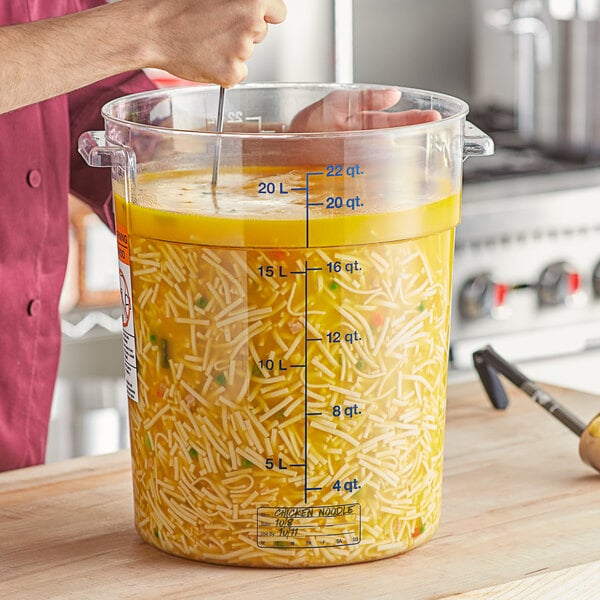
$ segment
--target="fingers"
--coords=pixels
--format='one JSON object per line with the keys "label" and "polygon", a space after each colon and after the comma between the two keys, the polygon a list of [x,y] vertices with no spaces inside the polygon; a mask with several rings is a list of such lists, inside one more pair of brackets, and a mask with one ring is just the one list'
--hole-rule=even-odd
{"label": "fingers", "polygon": [[396,115],[396,121],[393,126],[398,126],[418,124],[441,120],[442,118],[441,114],[436,110],[419,110],[415,109],[413,110],[409,110],[397,113],[388,113],[391,115]]}
{"label": "fingers", "polygon": [[415,109],[403,111],[386,112],[387,109],[397,104],[401,96],[401,91],[396,88],[370,90],[339,90],[331,93],[321,100],[303,109],[293,120],[290,126],[290,132],[325,132],[362,130],[398,127],[430,122],[441,119],[440,113],[434,110],[421,110]]}
{"label": "fingers", "polygon": [[270,0],[265,10],[264,15],[264,20],[268,23],[274,24],[278,24],[284,21],[287,15],[287,8],[285,4],[282,0]]}
{"label": "fingers", "polygon": [[362,93],[366,97],[366,101],[371,110],[383,110],[392,107],[400,101],[401,95],[401,91],[396,88],[388,88],[390,89],[376,90],[367,90]]}
{"label": "fingers", "polygon": [[397,88],[386,88],[388,89],[365,90],[341,90],[333,92],[324,98],[321,102],[326,106],[328,111],[336,111],[340,113],[353,114],[367,110],[383,110],[389,108],[397,103],[401,97],[401,91]]}
{"label": "fingers", "polygon": [[347,121],[347,125],[348,129],[356,129],[360,130],[377,129],[406,126],[426,123],[436,121],[441,119],[440,112],[433,110],[423,110],[414,109],[410,110],[395,112],[387,112],[365,111],[356,115]]}
{"label": "fingers", "polygon": [[180,0],[176,2],[166,2],[162,0],[133,0],[148,10],[156,11],[148,21],[152,27],[146,36],[149,47],[145,66],[161,68],[183,79],[201,82],[211,82],[227,87],[233,86],[246,78],[248,70],[245,64],[253,54],[255,45],[263,41],[268,33],[269,24],[277,24],[285,19],[287,11],[284,0]]}
{"label": "fingers", "polygon": [[254,44],[260,43],[266,38],[268,31],[268,23],[265,21],[263,21],[262,26],[258,28],[254,36],[253,41]]}
{"label": "fingers", "polygon": [[[353,91],[341,90],[333,93],[323,99],[324,105],[321,114],[331,123],[336,122],[343,130],[358,129],[369,129],[404,126],[430,122],[441,119],[441,115],[438,111],[413,109],[393,112],[382,112],[398,103],[401,97],[401,91],[397,88]],[[330,117],[337,112],[336,119]]]}
{"label": "fingers", "polygon": [[[248,71],[246,63],[254,53],[254,45],[263,41],[268,33],[268,25],[281,23],[287,15],[287,9],[283,0],[256,0],[254,14],[248,14],[246,23],[240,18],[240,29],[237,34],[239,42],[238,49],[230,59],[230,67],[221,71],[220,75],[214,77],[215,82],[226,87],[230,87],[242,81],[247,77]],[[234,46],[230,46],[230,53]]]}

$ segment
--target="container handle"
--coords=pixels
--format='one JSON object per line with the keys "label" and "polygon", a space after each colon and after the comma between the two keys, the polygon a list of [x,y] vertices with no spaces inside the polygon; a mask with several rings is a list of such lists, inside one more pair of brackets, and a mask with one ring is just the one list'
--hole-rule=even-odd
{"label": "container handle", "polygon": [[471,156],[483,156],[492,155],[494,152],[494,142],[490,136],[486,134],[470,122],[466,120],[464,128],[463,159],[464,160]]}
{"label": "container handle", "polygon": [[107,143],[104,131],[89,131],[81,134],[78,140],[78,151],[89,166],[96,167],[110,167],[122,164],[127,161],[127,153],[124,148]]}

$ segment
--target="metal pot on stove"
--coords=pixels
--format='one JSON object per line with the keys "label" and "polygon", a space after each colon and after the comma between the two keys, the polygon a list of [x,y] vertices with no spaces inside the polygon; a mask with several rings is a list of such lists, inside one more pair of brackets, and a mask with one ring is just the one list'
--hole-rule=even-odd
{"label": "metal pot on stove", "polygon": [[511,32],[515,39],[515,60],[517,125],[518,131],[525,141],[538,147],[547,154],[568,158],[581,159],[600,154],[600,0],[513,0],[512,8],[489,11],[486,15],[486,22],[495,28]]}

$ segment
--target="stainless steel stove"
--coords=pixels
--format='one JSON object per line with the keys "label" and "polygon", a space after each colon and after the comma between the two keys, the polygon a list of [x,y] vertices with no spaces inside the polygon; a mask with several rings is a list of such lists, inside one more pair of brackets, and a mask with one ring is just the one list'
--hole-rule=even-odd
{"label": "stainless steel stove", "polygon": [[[451,338],[451,380],[473,375],[471,353],[482,345],[491,344],[508,359],[518,362],[532,378],[600,393],[600,164],[563,161],[545,156],[521,144],[514,134],[509,130],[492,133],[497,145],[496,156],[466,161],[462,222],[457,229]],[[486,124],[476,123],[485,130]]]}

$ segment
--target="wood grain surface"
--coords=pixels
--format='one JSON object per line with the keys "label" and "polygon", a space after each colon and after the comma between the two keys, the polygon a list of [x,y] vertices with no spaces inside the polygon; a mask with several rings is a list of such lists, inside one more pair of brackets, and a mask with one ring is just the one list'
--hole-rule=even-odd
{"label": "wood grain surface", "polygon": [[[576,436],[520,392],[511,388],[511,405],[505,412],[493,411],[479,384],[474,382],[452,386],[449,391],[442,518],[442,525],[431,542],[406,554],[376,562],[331,568],[282,570],[214,566],[172,557],[142,543],[133,526],[130,462],[127,451],[101,457],[83,458],[0,474],[0,597],[13,600],[68,599],[264,599],[370,599],[549,600],[596,600],[600,595],[600,475],[579,461]],[[600,411],[600,397],[550,387],[546,388],[585,421]]]}

